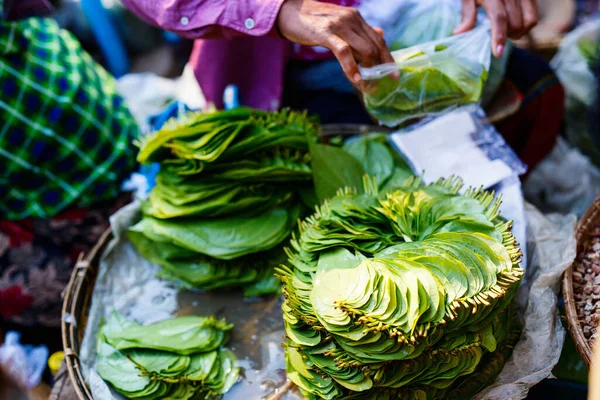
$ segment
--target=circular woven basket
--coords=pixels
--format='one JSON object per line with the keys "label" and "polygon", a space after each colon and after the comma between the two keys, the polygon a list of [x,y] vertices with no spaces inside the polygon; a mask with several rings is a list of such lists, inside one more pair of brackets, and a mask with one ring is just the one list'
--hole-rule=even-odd
{"label": "circular woven basket", "polygon": [[[592,350],[589,341],[585,337],[578,316],[575,301],[573,286],[573,269],[574,265],[577,261],[578,256],[571,266],[569,266],[565,273],[563,281],[563,296],[568,324],[569,329],[578,350],[587,366],[590,366],[592,359]],[[594,228],[600,226],[600,197],[593,202],[591,206],[582,217],[576,228],[577,252],[578,255],[585,250],[585,246]]]}
{"label": "circular woven basket", "polygon": [[87,322],[87,318],[96,277],[101,256],[106,246],[113,236],[109,228],[103,234],[93,249],[85,256],[81,256],[76,264],[64,293],[61,325],[63,346],[65,356],[64,360],[69,376],[78,398],[82,400],[94,400],[81,373],[81,367],[78,354]]}

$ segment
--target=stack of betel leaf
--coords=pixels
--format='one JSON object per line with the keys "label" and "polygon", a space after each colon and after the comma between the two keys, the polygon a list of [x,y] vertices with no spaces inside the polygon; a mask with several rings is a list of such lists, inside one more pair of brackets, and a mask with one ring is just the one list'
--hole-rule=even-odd
{"label": "stack of betel leaf", "polygon": [[124,396],[131,399],[199,399],[210,399],[218,397],[228,391],[238,381],[239,373],[234,354],[223,347],[227,342],[232,325],[212,317],[181,317],[145,326],[140,325],[117,314],[113,313],[100,330],[97,336],[97,356],[96,367],[98,374]]}
{"label": "stack of betel leaf", "polygon": [[462,182],[457,177],[426,185],[417,178],[412,178],[395,190],[382,193],[371,179],[365,179],[363,193],[347,189],[322,204],[314,215],[302,222],[298,236],[291,241],[288,264],[276,270],[283,283],[287,374],[308,399],[467,399],[490,383],[500,371],[518,336],[519,328],[514,321],[513,300],[523,274],[519,265],[521,253],[511,231],[511,223],[498,215],[500,202],[492,193],[470,189],[461,194]]}
{"label": "stack of betel leaf", "polygon": [[238,107],[236,110],[189,114],[181,120],[168,122],[161,130],[141,140],[138,160],[142,163],[159,162],[161,166],[155,187],[142,208],[144,218],[131,228],[129,236],[142,255],[163,267],[163,277],[173,278],[199,289],[244,286],[246,296],[254,296],[272,293],[278,291],[279,283],[273,275],[273,268],[286,258],[281,244],[289,235],[301,213],[301,196],[314,191],[310,162],[309,143],[317,141],[318,125],[303,113],[297,113],[286,110],[272,113]]}

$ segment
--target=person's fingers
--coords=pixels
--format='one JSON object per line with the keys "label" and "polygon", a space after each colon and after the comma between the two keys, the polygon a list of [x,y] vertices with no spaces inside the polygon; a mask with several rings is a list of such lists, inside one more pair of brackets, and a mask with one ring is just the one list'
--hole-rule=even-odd
{"label": "person's fingers", "polygon": [[462,0],[462,16],[461,23],[455,28],[454,33],[455,34],[463,33],[472,29],[475,27],[477,18],[477,6],[475,0]]}
{"label": "person's fingers", "polygon": [[372,41],[368,34],[361,29],[357,28],[356,30],[348,30],[338,35],[349,44],[352,50],[354,58],[358,61],[361,66],[366,67],[371,67],[379,64],[380,57],[378,48]]}
{"label": "person's fingers", "polygon": [[507,30],[508,36],[513,39],[517,39],[521,37],[524,33],[523,23],[523,19],[521,6],[517,0],[504,0],[505,7],[508,19],[507,26]]}
{"label": "person's fingers", "polygon": [[368,35],[372,42],[378,49],[379,58],[377,64],[391,63],[395,61],[394,60],[388,47],[383,36],[383,32],[380,28],[378,33],[378,28],[373,28],[365,22],[363,25],[364,32]]}
{"label": "person's fingers", "polygon": [[350,45],[337,35],[330,35],[327,41],[327,46],[333,53],[338,60],[345,74],[350,81],[357,86],[361,86],[362,79]]}
{"label": "person's fingers", "polygon": [[[385,64],[396,63],[384,39],[384,33],[383,29],[377,27],[373,28],[367,25],[368,30],[374,32],[377,37],[373,38],[373,39],[377,44],[379,48],[380,58],[380,63]],[[371,92],[375,89],[373,86],[373,82],[363,81],[364,85],[364,92]],[[395,72],[390,75],[393,79],[397,79],[399,77],[399,73]]]}
{"label": "person's fingers", "polygon": [[525,0],[521,2],[524,29],[525,33],[531,30],[538,22],[539,15],[538,10],[538,5],[536,0]]}
{"label": "person's fingers", "polygon": [[507,35],[507,15],[504,4],[499,0],[489,0],[484,3],[484,7],[491,21],[492,27],[492,51],[495,57],[501,57],[504,51]]}

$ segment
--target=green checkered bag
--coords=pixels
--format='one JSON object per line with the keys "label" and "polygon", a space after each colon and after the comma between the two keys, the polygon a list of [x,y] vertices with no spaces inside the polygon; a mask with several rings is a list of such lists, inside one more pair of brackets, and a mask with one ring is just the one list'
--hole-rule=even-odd
{"label": "green checkered bag", "polygon": [[55,20],[42,18],[28,18],[16,22],[0,21],[0,218],[13,220],[31,217],[50,217],[70,206],[86,207],[117,196],[121,181],[130,174],[135,164],[135,149],[132,142],[138,135],[138,127],[116,90],[115,80],[84,51],[78,41],[68,32],[59,28]]}

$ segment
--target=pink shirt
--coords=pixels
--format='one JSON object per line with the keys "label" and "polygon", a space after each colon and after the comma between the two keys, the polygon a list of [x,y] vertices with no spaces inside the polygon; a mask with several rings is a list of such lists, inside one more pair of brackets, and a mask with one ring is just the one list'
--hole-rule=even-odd
{"label": "pink shirt", "polygon": [[[243,105],[269,110],[279,108],[283,87],[284,64],[289,57],[308,59],[320,59],[333,57],[330,52],[302,47],[292,47],[290,43],[279,38],[274,26],[280,7],[284,0],[123,0],[124,4],[146,22],[190,39],[196,39],[190,62],[207,101],[214,103],[219,108],[223,108],[222,95],[226,85],[233,84],[239,86],[240,100]],[[327,0],[328,2],[346,5],[355,5],[359,0]]]}

